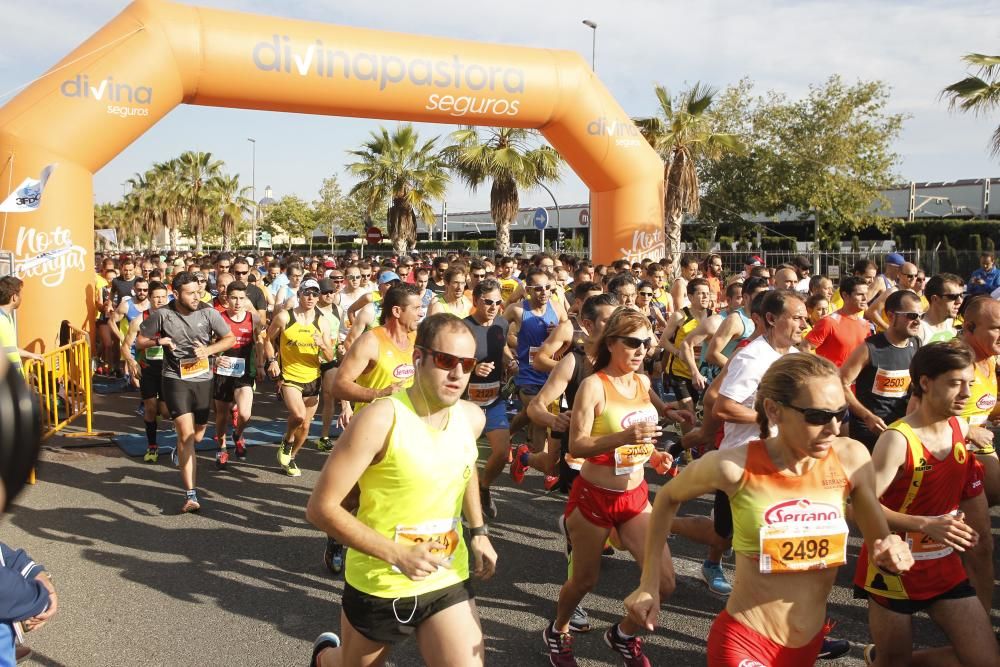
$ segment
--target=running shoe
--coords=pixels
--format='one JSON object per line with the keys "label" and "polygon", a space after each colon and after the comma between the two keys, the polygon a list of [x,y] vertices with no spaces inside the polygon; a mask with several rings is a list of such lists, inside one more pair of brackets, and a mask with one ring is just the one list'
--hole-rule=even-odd
{"label": "running shoe", "polygon": [[147,448],[144,458],[144,462],[156,463],[158,460],[158,450],[156,446]]}
{"label": "running shoe", "polygon": [[711,563],[704,560],[700,573],[700,579],[706,583],[710,592],[717,595],[725,597],[729,596],[732,590],[732,586],[726,579],[721,563]]}
{"label": "running shoe", "polygon": [[297,477],[301,476],[301,471],[297,465],[294,459],[290,459],[287,465],[283,466],[283,468],[286,474],[291,477]]}
{"label": "running shoe", "polygon": [[876,648],[874,644],[866,644],[863,649],[863,657],[866,665],[870,665],[874,664],[876,657]]}
{"label": "running shoe", "polygon": [[613,650],[620,654],[624,667],[651,667],[651,664],[644,654],[642,648],[642,637],[635,636],[625,639],[619,636],[618,627],[617,623],[608,629],[604,635],[605,643]]}
{"label": "running shoe", "polygon": [[549,475],[545,475],[543,483],[546,490],[549,491],[553,490],[559,483],[560,479],[558,476]]}
{"label": "running shoe", "polygon": [[480,496],[482,512],[487,519],[492,520],[496,519],[498,515],[498,509],[491,496],[491,491],[489,487],[480,487]]}
{"label": "running shoe", "polygon": [[589,632],[592,628],[589,619],[588,613],[579,605],[577,605],[570,618],[569,625],[571,631],[579,633],[584,633]]}
{"label": "running shoe", "polygon": [[569,632],[559,632],[554,629],[554,623],[550,623],[543,631],[543,640],[548,651],[550,663],[553,667],[577,667],[578,664],[573,654],[572,648],[573,638]]}
{"label": "running shoe", "polygon": [[145,413],[145,408],[142,402],[140,401],[135,411],[134,411],[136,415],[140,417],[144,417]]}
{"label": "running shoe", "polygon": [[339,574],[343,571],[345,559],[345,550],[343,545],[338,542],[333,538],[328,536],[323,558],[324,563],[328,570],[334,574]]}
{"label": "running shoe", "polygon": [[318,667],[318,656],[327,648],[335,648],[341,646],[341,640],[334,632],[324,632],[318,636],[314,642],[313,647],[312,655],[309,667]]}
{"label": "running shoe", "polygon": [[200,509],[200,504],[197,499],[197,497],[187,497],[182,507],[181,512],[184,513],[189,513],[198,512]]}
{"label": "running shoe", "polygon": [[528,467],[521,459],[527,456],[530,450],[527,444],[520,444],[514,453],[513,460],[510,465],[510,474],[513,481],[518,484],[522,483]]}
{"label": "running shoe", "polygon": [[333,439],[329,437],[321,437],[314,441],[315,446],[318,451],[323,452],[328,452],[332,450],[334,445],[333,443]]}
{"label": "running shoe", "polygon": [[283,467],[287,467],[292,458],[292,445],[283,441],[279,444],[279,448],[277,454],[277,462]]}
{"label": "running shoe", "polygon": [[219,469],[224,469],[229,460],[229,455],[227,449],[224,448],[217,452],[216,457],[216,464]]}
{"label": "running shoe", "polygon": [[[817,658],[823,660],[831,660],[841,657],[849,652],[851,647],[850,643],[844,639],[839,639],[827,636],[823,640],[820,651]],[[871,658],[874,659],[874,651]]]}
{"label": "running shoe", "polygon": [[245,438],[241,435],[239,438],[235,439],[235,451],[237,459],[241,461],[246,461],[246,443]]}

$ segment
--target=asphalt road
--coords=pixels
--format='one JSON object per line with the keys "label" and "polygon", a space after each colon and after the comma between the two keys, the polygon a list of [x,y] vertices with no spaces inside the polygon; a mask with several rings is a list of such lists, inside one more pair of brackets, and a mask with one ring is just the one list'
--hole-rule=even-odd
{"label": "asphalt road", "polygon": [[[274,446],[250,447],[248,461],[217,472],[210,456],[200,455],[198,484],[204,509],[197,515],[180,515],[179,475],[164,455],[155,466],[124,456],[115,446],[80,446],[88,441],[55,437],[46,444],[37,485],[29,488],[2,521],[3,541],[25,549],[52,572],[59,595],[59,614],[46,626],[27,637],[34,654],[27,664],[58,666],[307,665],[314,636],[338,628],[342,580],[327,574],[321,560],[325,539],[304,520],[304,506],[326,456],[308,448],[299,456],[302,478],[289,479],[276,467]],[[487,641],[488,665],[548,665],[540,637],[566,572],[562,540],[555,523],[565,500],[543,494],[540,476],[529,475],[522,487],[513,486],[505,475],[494,493],[500,513],[490,532],[499,557],[497,577],[476,586]],[[678,588],[660,616],[662,627],[647,640],[647,653],[653,665],[704,665],[704,642],[713,619],[724,605],[695,578],[704,550],[677,537],[670,542],[678,575]],[[638,582],[638,569],[630,557],[621,553],[605,559],[598,588],[584,601],[596,630],[576,638],[575,649],[580,665],[620,665],[600,634],[621,616],[622,600]],[[840,571],[827,611],[838,623],[834,634],[857,643],[848,657],[822,665],[862,665],[861,648],[868,638],[866,607],[851,598],[849,580],[860,541],[852,538],[852,562]],[[97,430],[142,432],[142,422],[134,413],[138,394],[95,395]],[[412,641],[398,647],[388,665],[422,665]],[[943,641],[926,617],[917,617],[915,635],[928,645]],[[259,419],[282,418],[271,392],[258,398]],[[681,513],[708,514],[708,499],[689,504]],[[994,513],[994,539],[1000,517]]]}

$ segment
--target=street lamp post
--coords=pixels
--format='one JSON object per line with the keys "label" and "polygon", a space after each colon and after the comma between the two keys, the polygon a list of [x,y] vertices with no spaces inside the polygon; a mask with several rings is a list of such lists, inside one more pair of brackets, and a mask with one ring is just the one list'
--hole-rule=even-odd
{"label": "street lamp post", "polygon": [[256,245],[257,241],[257,222],[259,207],[256,197],[255,184],[255,154],[256,142],[254,138],[248,138],[247,139],[252,145],[252,196],[254,203],[254,210],[252,222],[252,232],[251,245]]}
{"label": "street lamp post", "polygon": [[592,70],[596,73],[596,32],[598,24],[590,19],[586,19],[581,22],[586,26],[592,29]]}
{"label": "street lamp post", "polygon": [[[596,75],[596,32],[598,24],[592,20],[586,19],[581,22],[592,30],[592,70]],[[592,193],[588,187],[588,212],[592,220],[593,218]]]}

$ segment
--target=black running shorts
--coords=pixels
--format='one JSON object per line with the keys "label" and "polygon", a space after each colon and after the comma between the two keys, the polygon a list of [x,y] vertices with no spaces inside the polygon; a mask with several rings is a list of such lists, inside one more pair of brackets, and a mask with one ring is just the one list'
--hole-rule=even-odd
{"label": "black running shorts", "polygon": [[236,389],[244,387],[254,388],[255,384],[255,378],[251,377],[232,377],[216,375],[213,381],[213,400],[231,403],[235,400],[234,393]]}
{"label": "black running shorts", "polygon": [[155,365],[147,365],[141,369],[139,386],[141,399],[146,400],[157,398],[161,395],[162,375],[162,365],[159,364]]}
{"label": "black running shorts", "polygon": [[921,600],[888,598],[868,591],[861,587],[854,585],[854,598],[859,599],[868,598],[883,607],[895,613],[905,615],[911,615],[927,610],[938,601],[945,600],[969,598],[977,595],[975,590],[966,579],[951,589],[933,597]]}
{"label": "black running shorts", "polygon": [[195,425],[204,425],[208,423],[212,405],[212,393],[213,383],[210,379],[195,381],[176,378],[163,377],[160,395],[167,407],[172,419],[176,419],[180,416],[186,414],[193,414]]}
{"label": "black running shorts", "polygon": [[317,378],[317,379],[307,383],[298,382],[282,379],[281,384],[282,387],[286,386],[293,387],[299,390],[304,398],[315,397],[320,395],[321,391],[321,378]]}
{"label": "black running shorts", "polygon": [[466,581],[421,595],[398,598],[380,598],[363,593],[345,582],[342,600],[342,610],[350,624],[367,639],[382,644],[393,644],[401,642],[411,636],[422,622],[453,605],[474,599],[474,593],[470,581]]}

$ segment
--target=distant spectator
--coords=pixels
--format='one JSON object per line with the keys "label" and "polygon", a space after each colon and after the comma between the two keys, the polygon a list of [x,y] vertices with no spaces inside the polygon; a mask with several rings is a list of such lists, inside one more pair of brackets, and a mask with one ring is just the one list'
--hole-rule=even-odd
{"label": "distant spectator", "polygon": [[967,288],[970,296],[974,296],[980,294],[991,294],[1000,287],[1000,270],[995,265],[995,258],[993,252],[987,251],[980,255],[980,268],[973,271]]}

